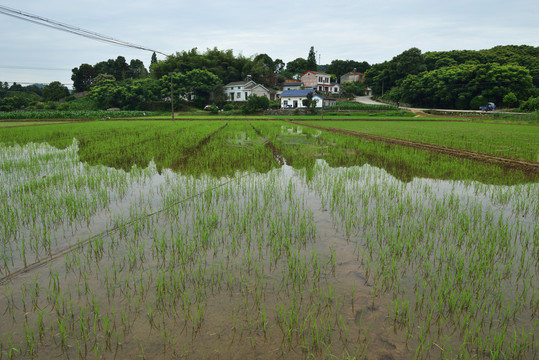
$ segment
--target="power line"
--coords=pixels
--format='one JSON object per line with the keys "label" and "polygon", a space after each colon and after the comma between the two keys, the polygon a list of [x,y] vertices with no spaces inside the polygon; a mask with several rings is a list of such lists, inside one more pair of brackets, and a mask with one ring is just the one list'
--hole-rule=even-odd
{"label": "power line", "polygon": [[158,53],[168,57],[169,55],[162,52],[124,41],[94,32],[46,18],[11,8],[0,5],[0,13],[5,15],[26,21],[58,30],[70,33],[91,39],[103,42],[126,47]]}

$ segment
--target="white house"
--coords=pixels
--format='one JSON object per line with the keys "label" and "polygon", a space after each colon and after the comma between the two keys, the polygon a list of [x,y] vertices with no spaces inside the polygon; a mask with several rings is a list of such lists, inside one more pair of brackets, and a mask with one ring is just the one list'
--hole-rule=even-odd
{"label": "white house", "polygon": [[225,87],[225,91],[226,97],[228,101],[247,101],[250,95],[265,96],[269,99],[271,99],[271,92],[267,88],[260,84],[258,84],[252,80],[248,79],[244,81],[234,82],[228,83]]}
{"label": "white house", "polygon": [[322,72],[310,71],[306,71],[301,77],[301,81],[304,87],[329,94],[337,94],[340,92],[340,88],[339,84],[331,83],[331,75]]}
{"label": "white house", "polygon": [[283,91],[280,95],[281,103],[281,108],[286,109],[305,108],[303,101],[308,99],[308,94],[313,93],[312,99],[316,102],[316,108],[321,110],[322,106],[325,108],[336,104],[336,100],[331,98],[324,97],[318,94],[314,94],[314,90],[310,89],[303,90],[287,90]]}
{"label": "white house", "polygon": [[316,109],[317,108],[319,109],[323,107],[325,109],[331,106],[336,106],[336,99],[329,97],[324,97],[318,94],[313,95],[313,99],[317,101]]}

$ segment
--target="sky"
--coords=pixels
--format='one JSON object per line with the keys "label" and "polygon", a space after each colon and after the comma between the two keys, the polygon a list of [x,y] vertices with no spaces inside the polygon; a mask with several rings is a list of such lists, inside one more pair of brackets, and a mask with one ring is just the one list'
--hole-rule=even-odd
{"label": "sky", "polygon": [[[0,5],[64,23],[168,54],[196,48],[201,52],[216,47],[221,50],[232,49],[234,54],[248,57],[264,53],[275,59],[282,59],[285,63],[300,57],[307,58],[310,47],[314,46],[319,64],[329,64],[334,59],[364,61],[373,64],[384,62],[412,47],[418,47],[423,53],[431,51],[488,49],[498,45],[524,45],[539,46],[539,0],[490,1],[482,0],[393,0],[323,1],[283,0],[263,1],[245,0],[211,1],[157,0],[153,1],[99,0],[84,2],[61,0],[0,0]],[[113,45],[49,28],[0,14],[0,82],[45,83],[59,81],[71,87],[71,69],[85,63],[93,65],[99,62],[124,56],[128,62],[132,59],[140,59],[149,67],[152,52]],[[158,54],[160,60],[166,57]]]}

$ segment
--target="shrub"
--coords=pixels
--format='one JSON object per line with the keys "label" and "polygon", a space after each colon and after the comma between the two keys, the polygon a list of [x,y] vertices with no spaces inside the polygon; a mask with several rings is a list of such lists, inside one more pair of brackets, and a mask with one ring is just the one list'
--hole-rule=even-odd
{"label": "shrub", "polygon": [[265,110],[269,108],[269,103],[270,103],[268,98],[264,96],[250,95],[247,102],[244,106],[242,110],[246,113],[251,113]]}
{"label": "shrub", "polygon": [[475,97],[470,101],[470,108],[473,109],[479,109],[480,106],[486,106],[488,102],[486,98],[482,95],[479,95]]}
{"label": "shrub", "polygon": [[539,111],[539,97],[534,97],[536,98],[531,97],[521,105],[520,109],[524,111]]}
{"label": "shrub", "polygon": [[513,92],[511,92],[504,96],[503,100],[503,104],[507,107],[511,108],[518,107],[519,103],[519,102],[516,96]]}

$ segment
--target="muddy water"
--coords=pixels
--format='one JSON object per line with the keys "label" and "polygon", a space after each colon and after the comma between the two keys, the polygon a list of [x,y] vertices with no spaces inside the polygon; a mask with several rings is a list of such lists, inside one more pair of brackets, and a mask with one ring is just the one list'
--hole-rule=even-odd
{"label": "muddy water", "polygon": [[[520,189],[421,179],[404,184],[381,169],[369,166],[332,169],[319,160],[310,175],[286,165],[266,174],[242,173],[233,178],[192,177],[167,171],[159,174],[153,168],[118,187],[110,187],[107,206],[65,230],[61,225],[50,230],[55,242],[51,253],[76,244],[80,245],[45,264],[18,274],[3,285],[0,339],[5,357],[10,349],[21,358],[82,357],[111,358],[253,358],[268,359],[350,357],[380,359],[436,358],[464,353],[482,357],[490,357],[478,344],[462,345],[469,327],[453,313],[440,311],[433,321],[427,319],[439,298],[430,293],[444,290],[428,284],[445,280],[424,268],[424,262],[435,268],[440,261],[450,263],[452,258],[440,260],[439,253],[453,249],[440,246],[441,233],[455,231],[455,238],[463,234],[451,228],[453,210],[477,216],[480,222],[518,224],[508,235],[515,250],[493,254],[502,260],[504,253],[515,257],[509,266],[514,272],[522,258],[527,265],[523,277],[504,277],[500,286],[486,286],[484,290],[504,296],[499,307],[495,296],[477,311],[492,307],[497,311],[518,305],[515,317],[506,321],[508,329],[532,331],[536,315],[530,303],[537,295],[537,258],[519,244],[537,241],[537,201],[528,201],[529,210],[522,210],[522,197],[537,193],[537,184],[525,185]],[[421,243],[432,250],[419,259],[420,249],[407,254],[419,258],[389,257],[383,250],[395,247],[390,238],[407,227],[406,221],[420,223],[437,241]],[[395,298],[409,303],[406,321],[394,317]],[[497,336],[503,315],[485,313],[496,320],[490,329],[479,331],[486,336]],[[426,278],[425,304],[417,304],[415,288]],[[525,348],[520,357],[533,358],[538,351],[534,344]],[[443,228],[433,231],[424,219],[429,216]],[[515,305],[524,285],[532,289]],[[401,204],[407,205],[400,212],[390,213]],[[419,242],[428,235],[418,235],[412,242]],[[502,346],[507,353],[511,344],[505,341]],[[386,220],[389,231],[378,227]],[[395,263],[396,273],[387,270]],[[12,273],[22,264],[15,262]],[[477,228],[488,231],[489,225]],[[431,213],[424,209],[439,209]]]}

